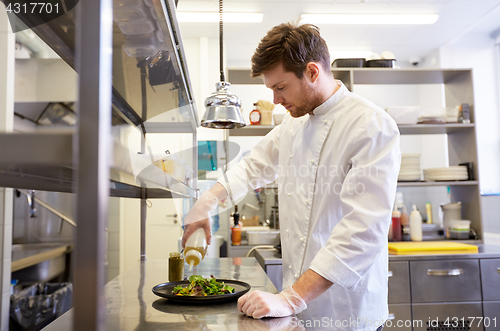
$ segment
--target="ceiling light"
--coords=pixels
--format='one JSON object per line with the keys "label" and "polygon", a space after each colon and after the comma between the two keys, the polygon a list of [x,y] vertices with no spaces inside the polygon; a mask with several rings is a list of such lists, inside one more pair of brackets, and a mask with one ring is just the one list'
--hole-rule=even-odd
{"label": "ceiling light", "polygon": [[245,125],[241,112],[241,101],[235,94],[230,91],[230,83],[225,81],[223,65],[223,24],[224,20],[223,9],[223,0],[219,0],[219,57],[220,81],[216,85],[216,91],[206,98],[205,103],[206,110],[200,124],[203,127],[218,129],[232,129],[244,127]]}
{"label": "ceiling light", "polygon": [[314,24],[330,24],[345,25],[360,24],[369,25],[376,24],[385,25],[398,24],[402,25],[421,24],[434,24],[438,19],[439,15],[435,14],[301,14],[301,24],[309,23]]}
{"label": "ceiling light", "polygon": [[[215,12],[177,12],[177,18],[179,22],[190,23],[215,23],[219,21],[219,13]],[[224,22],[229,23],[259,23],[263,21],[263,13],[238,13],[223,13],[223,18]]]}

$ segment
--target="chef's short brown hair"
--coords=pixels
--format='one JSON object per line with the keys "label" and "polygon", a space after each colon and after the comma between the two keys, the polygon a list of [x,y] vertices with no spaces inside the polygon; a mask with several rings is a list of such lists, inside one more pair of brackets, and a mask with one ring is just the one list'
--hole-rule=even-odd
{"label": "chef's short brown hair", "polygon": [[319,28],[310,24],[298,25],[290,23],[284,23],[277,26],[273,27],[261,41],[252,57],[252,69],[251,76],[256,77],[260,76],[266,71],[272,69],[281,62],[285,71],[293,72],[300,79],[301,79],[308,62],[319,62],[326,71],[330,72],[330,58],[328,48],[325,41],[320,35]]}

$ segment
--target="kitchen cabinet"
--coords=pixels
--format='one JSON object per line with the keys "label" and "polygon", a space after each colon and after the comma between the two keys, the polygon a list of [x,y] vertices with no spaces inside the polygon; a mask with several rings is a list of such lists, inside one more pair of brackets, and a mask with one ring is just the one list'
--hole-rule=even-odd
{"label": "kitchen cabinet", "polygon": [[[372,86],[378,88],[385,86],[413,86],[417,89],[424,89],[420,101],[425,101],[428,86],[435,88],[445,107],[452,107],[464,103],[469,103],[471,123],[398,125],[401,135],[446,135],[446,145],[447,155],[444,156],[450,166],[456,165],[467,162],[472,162],[474,167],[473,178],[469,180],[459,181],[434,181],[398,182],[398,188],[408,188],[449,187],[451,202],[462,201],[462,219],[471,220],[471,226],[477,233],[479,241],[468,240],[468,242],[481,243],[483,238],[483,230],[481,214],[481,201],[480,197],[476,132],[472,73],[472,69],[423,69],[353,68],[337,68],[332,71],[335,78],[341,80],[351,91],[357,87]],[[248,69],[228,69],[228,80],[235,84],[263,84],[262,78],[252,78]],[[248,126],[237,130],[229,130],[229,134],[234,137],[264,135],[268,133],[274,126]],[[390,90],[380,94],[379,98],[388,102],[395,93]]]}
{"label": "kitchen cabinet", "polygon": [[[389,255],[388,284],[388,307],[389,311],[388,320],[384,329],[405,330],[411,331],[424,330],[500,330],[500,300],[491,300],[497,297],[500,286],[500,278],[496,267],[500,259],[500,247],[479,245],[479,253],[475,254],[425,255]],[[277,255],[277,251],[256,249],[256,259],[264,270],[268,270],[269,266],[282,267],[281,260]]]}
{"label": "kitchen cabinet", "polygon": [[[197,169],[197,131],[198,119],[182,43],[176,18],[175,2],[171,0],[136,1],[154,29],[154,34],[124,33],[123,20],[120,25],[110,20],[114,1],[103,0],[95,2],[80,2],[76,8],[49,22],[30,28],[79,74],[79,96],[77,129],[29,134],[0,134],[0,186],[27,189],[76,193],[76,217],[77,229],[75,274],[75,330],[103,330],[105,259],[105,228],[109,196],[136,198],[141,200],[141,255],[145,260],[145,223],[147,199],[168,198],[194,199],[196,195],[196,176],[180,178],[164,172],[152,164],[147,142],[148,134],[168,134],[167,142],[173,147],[180,134],[191,134],[190,148],[180,152],[167,147],[172,154],[179,154],[193,170]],[[29,26],[41,20],[37,13],[20,13],[18,19]],[[159,69],[154,66],[155,62],[162,65]],[[150,54],[143,53],[149,46]]]}

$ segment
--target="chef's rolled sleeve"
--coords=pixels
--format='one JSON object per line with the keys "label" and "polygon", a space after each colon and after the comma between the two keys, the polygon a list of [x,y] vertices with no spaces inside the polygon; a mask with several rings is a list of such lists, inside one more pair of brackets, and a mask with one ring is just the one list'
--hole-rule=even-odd
{"label": "chef's rolled sleeve", "polygon": [[[361,276],[353,270],[334,254],[330,251],[323,247],[315,257],[310,266],[310,269],[314,271],[324,278],[335,284],[348,289],[354,289],[359,281],[361,280]],[[333,275],[330,271],[335,268],[335,272]]]}
{"label": "chef's rolled sleeve", "polygon": [[340,194],[340,199],[343,217],[333,229],[325,245],[316,255],[309,267],[325,278],[349,290],[355,290],[358,283],[384,250],[388,250],[387,243],[387,237],[391,219],[391,213],[394,201],[400,164],[399,132],[395,123],[388,115],[381,112],[367,112],[360,121],[360,125],[349,148],[351,168],[348,172],[343,182]]}

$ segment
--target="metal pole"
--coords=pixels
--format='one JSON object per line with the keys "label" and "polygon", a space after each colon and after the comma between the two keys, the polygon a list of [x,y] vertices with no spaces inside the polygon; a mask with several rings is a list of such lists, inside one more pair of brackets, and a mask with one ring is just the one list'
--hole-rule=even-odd
{"label": "metal pole", "polygon": [[110,139],[112,92],[112,17],[113,0],[96,0],[94,1],[80,1],[77,6],[76,45],[76,68],[79,75],[79,116],[77,136],[74,140],[74,162],[76,170],[77,216],[76,256],[74,286],[74,331],[105,330],[105,298],[104,294],[105,274],[105,228],[107,220],[107,209],[110,190],[109,185],[109,173]]}

